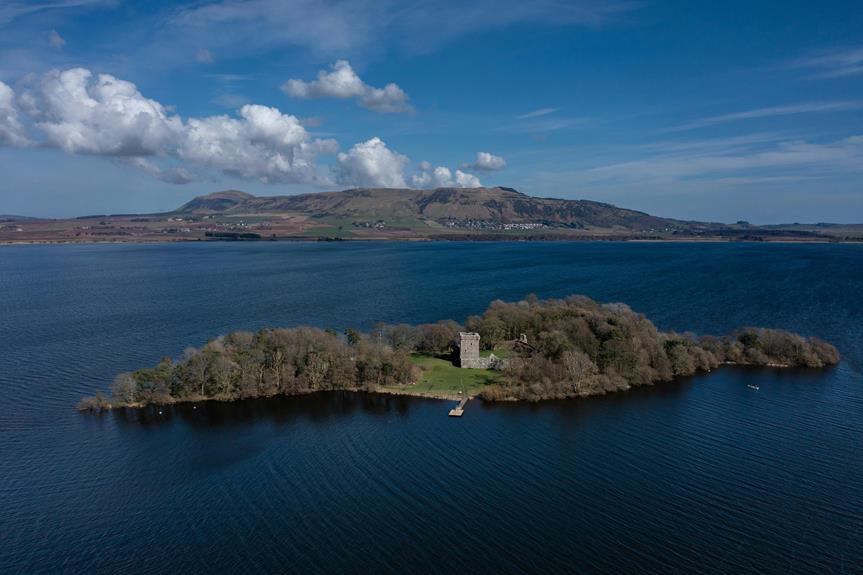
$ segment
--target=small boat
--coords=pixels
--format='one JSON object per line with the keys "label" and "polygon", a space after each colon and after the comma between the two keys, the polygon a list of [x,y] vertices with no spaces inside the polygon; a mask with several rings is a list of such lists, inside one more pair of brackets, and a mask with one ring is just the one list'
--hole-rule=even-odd
{"label": "small boat", "polygon": [[755,390],[759,390],[760,388],[760,387],[755,385],[749,384],[748,383],[747,387]]}

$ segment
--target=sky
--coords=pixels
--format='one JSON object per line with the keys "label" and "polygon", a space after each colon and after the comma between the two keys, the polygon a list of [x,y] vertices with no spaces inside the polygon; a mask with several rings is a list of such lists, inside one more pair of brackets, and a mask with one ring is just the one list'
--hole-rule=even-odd
{"label": "sky", "polygon": [[709,2],[642,0],[425,0],[234,0],[179,2],[104,0],[0,0],[0,214],[64,217],[98,213],[138,213],[171,210],[196,195],[235,188],[259,195],[278,195],[361,187],[509,186],[534,196],[598,200],[667,217],[730,222],[863,222],[863,3],[856,1],[737,1]]}

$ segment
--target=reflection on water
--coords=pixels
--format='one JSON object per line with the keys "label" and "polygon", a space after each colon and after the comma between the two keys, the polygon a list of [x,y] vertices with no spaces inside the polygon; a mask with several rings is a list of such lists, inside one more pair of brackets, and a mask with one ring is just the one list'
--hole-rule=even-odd
{"label": "reflection on water", "polygon": [[296,421],[300,419],[311,424],[328,424],[349,418],[356,410],[371,415],[389,415],[393,413],[407,417],[413,399],[400,395],[337,391],[333,392],[321,392],[298,396],[280,396],[240,400],[232,402],[209,401],[137,408],[114,409],[103,414],[112,416],[119,425],[153,425],[166,424],[177,420],[194,427],[227,427],[265,421],[278,425]]}

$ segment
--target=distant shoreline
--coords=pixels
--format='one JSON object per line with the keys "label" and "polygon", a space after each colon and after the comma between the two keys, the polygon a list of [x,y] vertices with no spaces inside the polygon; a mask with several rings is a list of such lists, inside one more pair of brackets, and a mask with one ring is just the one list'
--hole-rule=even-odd
{"label": "distant shoreline", "polygon": [[428,189],[362,188],[284,196],[259,197],[232,189],[197,197],[171,211],[141,214],[92,214],[73,218],[0,220],[0,243],[154,243],[186,241],[586,241],[693,242],[863,242],[863,224],[799,223],[757,225],[743,220],[732,223],[686,220],[661,217],[596,201],[532,197],[507,187],[483,188],[444,188]]}
{"label": "distant shoreline", "polygon": [[66,239],[0,240],[0,246],[41,245],[109,245],[114,244],[147,245],[205,243],[341,243],[458,242],[493,243],[531,243],[542,242],[597,243],[601,242],[654,243],[763,244],[863,244],[863,238],[781,238],[741,239],[721,237],[653,238],[623,237],[598,237],[550,237],[528,238],[511,237],[499,238],[465,237],[449,237],[357,238],[297,237],[250,239],[211,239],[207,238],[169,239],[98,240],[92,239],[74,240]]}

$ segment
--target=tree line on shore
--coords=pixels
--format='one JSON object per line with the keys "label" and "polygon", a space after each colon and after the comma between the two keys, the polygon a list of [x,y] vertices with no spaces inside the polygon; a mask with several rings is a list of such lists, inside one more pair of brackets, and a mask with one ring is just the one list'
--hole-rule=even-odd
{"label": "tree line on shore", "polygon": [[366,390],[414,384],[422,375],[411,360],[410,353],[440,355],[452,354],[459,331],[476,331],[485,349],[499,348],[526,334],[531,345],[515,347],[497,383],[487,386],[480,395],[487,400],[536,400],[594,395],[662,382],[715,368],[724,363],[767,366],[822,367],[839,363],[837,348],[816,338],[807,338],[781,330],[748,327],[728,336],[719,337],[659,331],[651,321],[622,304],[601,304],[582,296],[543,301],[531,296],[517,303],[493,302],[482,316],[470,316],[463,326],[452,320],[420,325],[377,325],[370,334],[347,328],[343,333],[310,327],[261,330],[255,333],[240,331],[213,339],[200,348],[187,348],[179,359],[165,358],[153,367],[118,375],[112,383],[110,397],[101,394],[82,399],[79,409],[88,410],[211,399],[229,400],[330,390]]}

